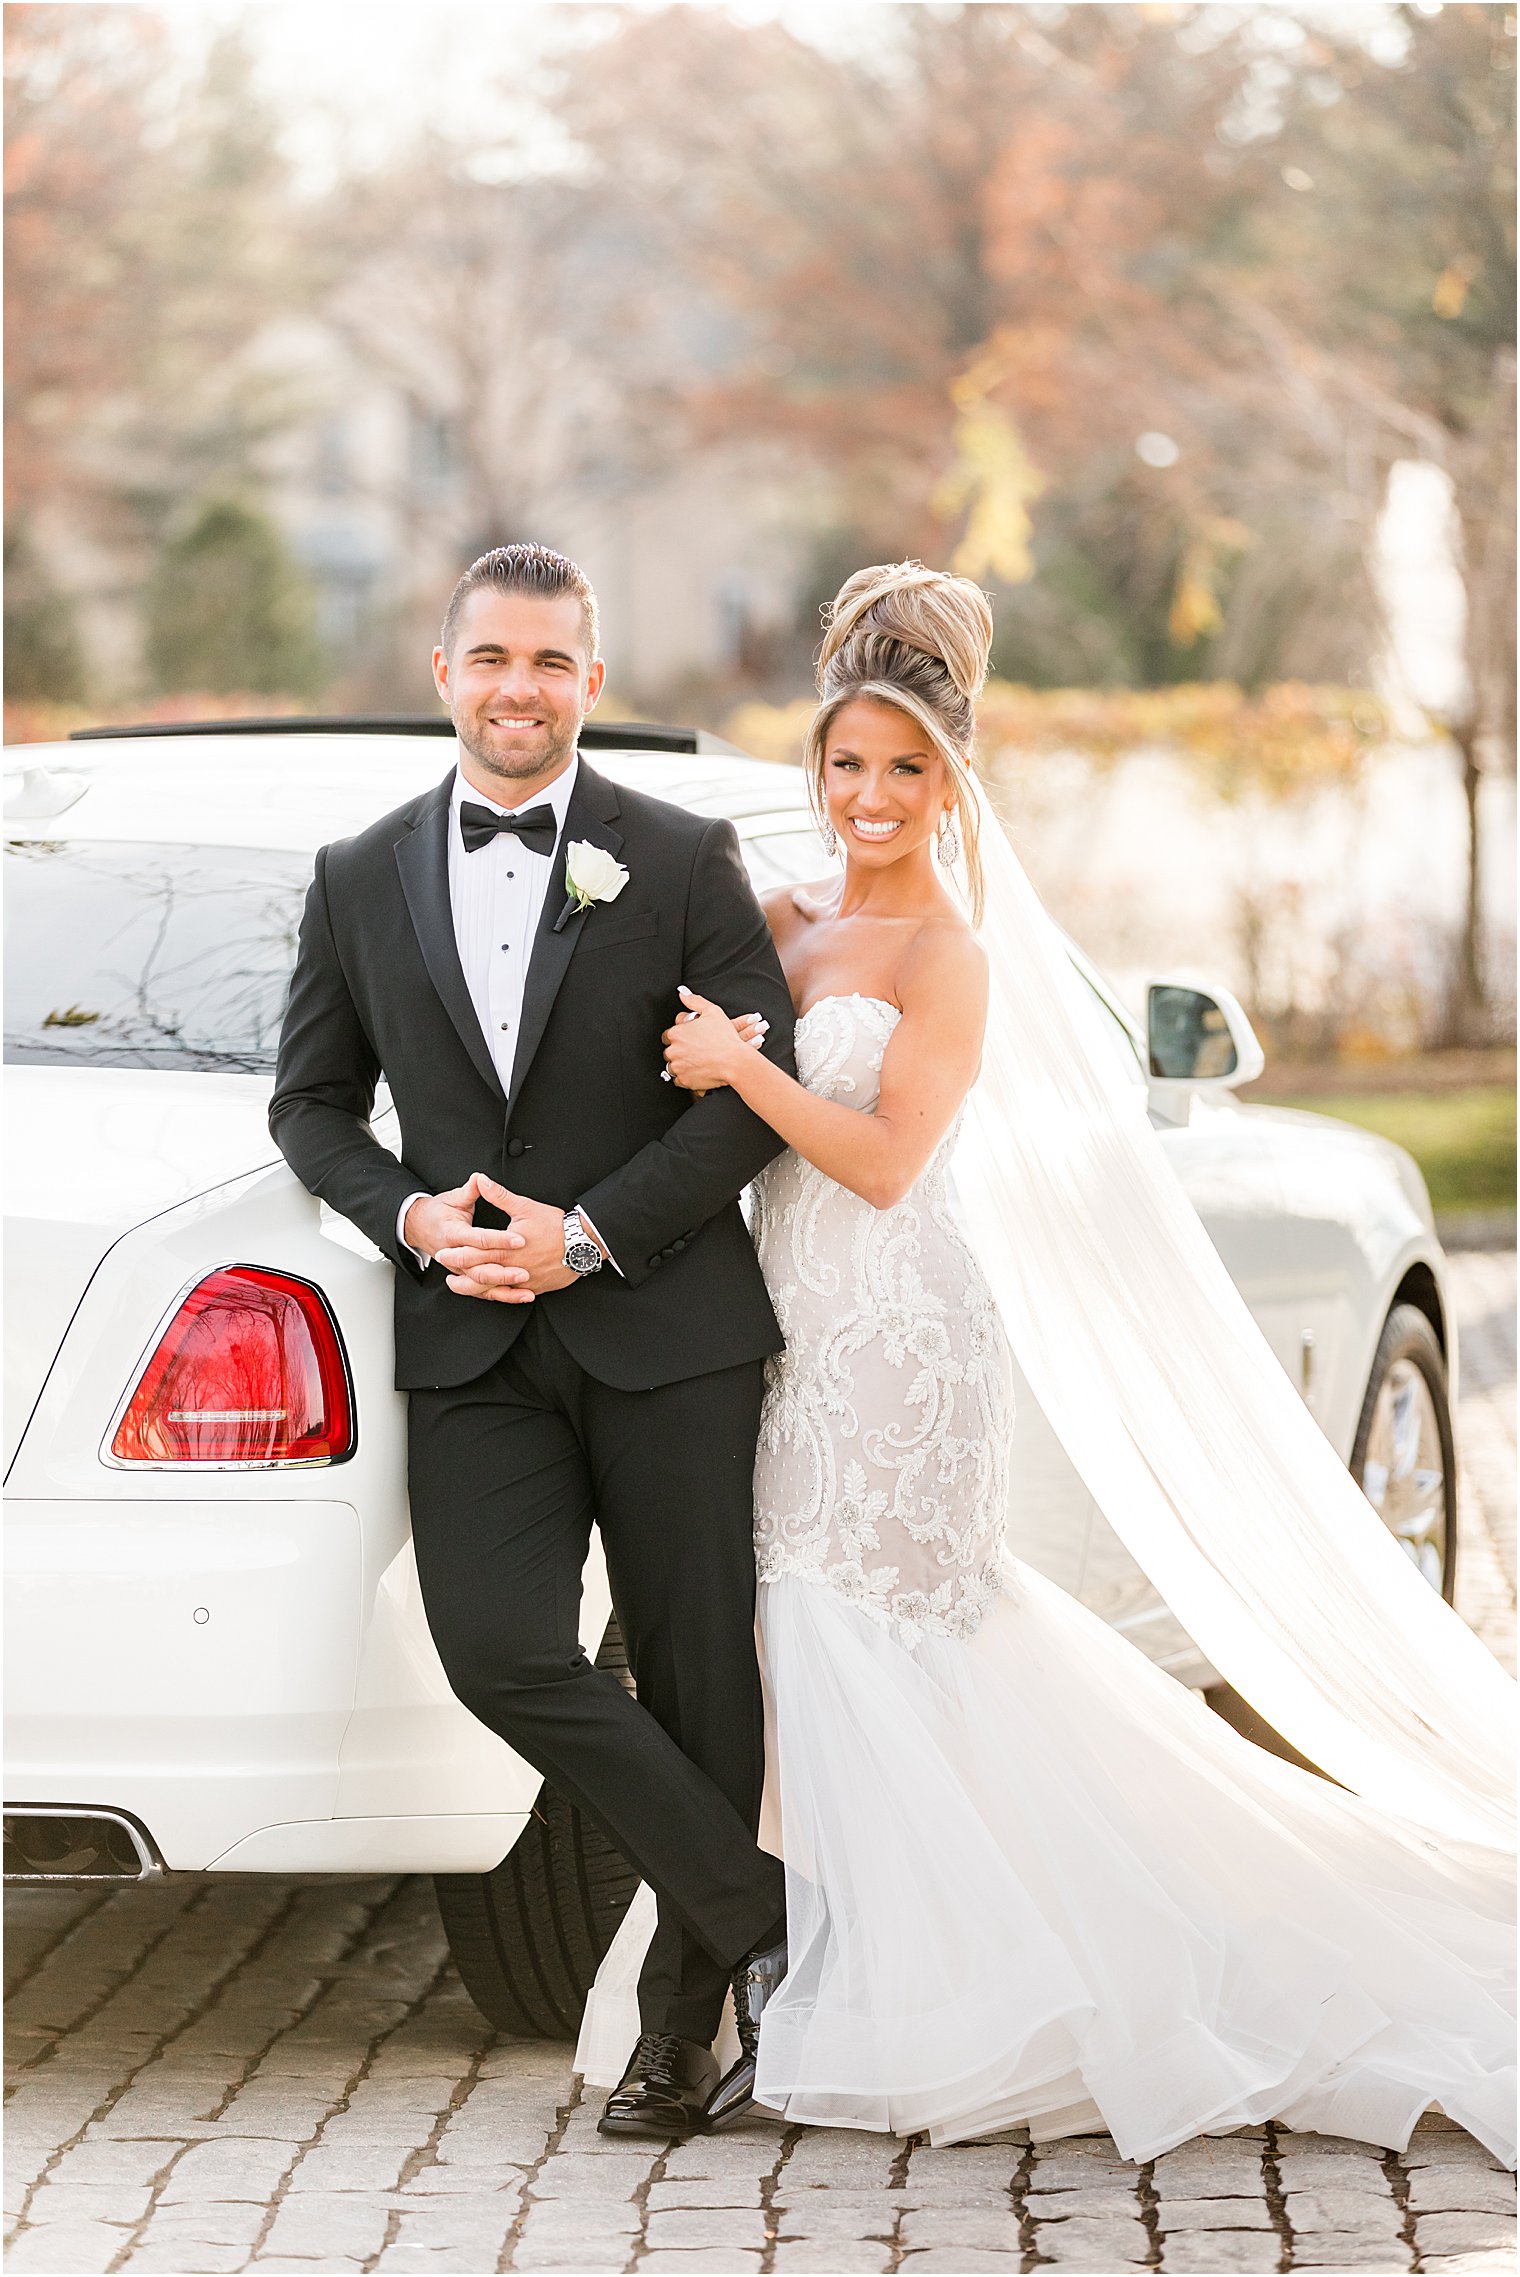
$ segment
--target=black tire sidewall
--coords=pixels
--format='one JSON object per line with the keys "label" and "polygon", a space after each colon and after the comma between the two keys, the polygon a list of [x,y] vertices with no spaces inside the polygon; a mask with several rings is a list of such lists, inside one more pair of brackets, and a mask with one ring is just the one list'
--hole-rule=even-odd
{"label": "black tire sidewall", "polygon": [[[575,2036],[595,1973],[638,1888],[639,1874],[596,1823],[546,1784],[518,1841],[497,1866],[483,1874],[434,1876],[435,1893],[452,1956],[470,1998],[490,2021],[515,2036],[560,2039]],[[629,1684],[626,1654],[615,1619],[610,1623],[596,1662]]]}

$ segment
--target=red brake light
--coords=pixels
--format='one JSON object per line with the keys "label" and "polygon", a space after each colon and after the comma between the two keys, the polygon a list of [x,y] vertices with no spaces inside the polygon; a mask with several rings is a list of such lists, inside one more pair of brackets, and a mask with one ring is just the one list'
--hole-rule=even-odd
{"label": "red brake light", "polygon": [[335,1324],[319,1291],[302,1281],[250,1267],[232,1266],[210,1275],[191,1290],[161,1338],[134,1391],[110,1446],[116,1460],[161,1463],[309,1463],[337,1460],[353,1451],[353,1419],[347,1371]]}

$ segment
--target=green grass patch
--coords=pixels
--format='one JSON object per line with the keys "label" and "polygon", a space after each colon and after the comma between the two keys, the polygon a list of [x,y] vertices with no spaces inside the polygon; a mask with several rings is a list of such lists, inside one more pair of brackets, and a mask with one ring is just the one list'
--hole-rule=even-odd
{"label": "green grass patch", "polygon": [[1412,1092],[1312,1095],[1262,1103],[1283,1105],[1344,1119],[1396,1142],[1414,1157],[1424,1175],[1437,1213],[1514,1209],[1516,1197],[1516,1099],[1514,1089],[1504,1084],[1469,1088]]}

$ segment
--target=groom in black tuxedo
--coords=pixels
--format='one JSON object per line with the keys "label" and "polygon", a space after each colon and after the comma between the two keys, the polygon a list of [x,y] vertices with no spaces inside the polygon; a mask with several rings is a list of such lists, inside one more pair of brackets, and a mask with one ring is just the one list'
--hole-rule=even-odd
{"label": "groom in black tuxedo", "polygon": [[[697,2126],[718,2074],[710,2050],[731,1976],[743,2011],[759,2012],[785,1930],[783,1869],[755,1843],[763,1767],[762,1710],[753,1636],[752,1471],[765,1357],[782,1345],[737,1197],[781,1143],[728,1089],[693,1099],[661,1079],[661,1040],[684,981],[728,1009],[768,1019],[764,1050],[791,1067],[791,999],[730,825],[612,785],[577,754],[580,723],[602,689],[594,596],[576,565],[538,545],[510,545],[481,557],[451,597],[433,669],[459,735],[459,766],[435,789],[317,856],[281,1042],[270,1128],[304,1185],[360,1227],[395,1264],[396,1381],[409,1395],[409,1483],[416,1556],[429,1623],[452,1687],[464,1703],[604,1827],[657,1892],[659,1923],[639,1984],[642,2036],[602,2121],[605,2130],[679,2137]],[[589,1661],[577,1639],[580,1573],[597,1524],[638,1698]],[[400,1117],[401,1160],[377,1142],[368,1121],[382,1072]]]}

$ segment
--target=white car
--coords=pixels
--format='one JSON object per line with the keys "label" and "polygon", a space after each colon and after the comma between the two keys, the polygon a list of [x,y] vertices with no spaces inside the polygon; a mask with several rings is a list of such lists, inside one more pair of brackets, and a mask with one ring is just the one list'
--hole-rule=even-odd
{"label": "white car", "polygon": [[[5,1368],[9,1512],[7,1870],[28,1878],[131,1877],[168,1870],[337,1874],[431,1871],[462,1974],[485,2011],[510,2030],[566,2034],[633,1885],[625,1863],[449,1692],[423,1617],[409,1541],[402,1398],[392,1387],[391,1268],[360,1233],[307,1194],[279,1156],[265,1123],[274,1054],[312,854],[435,782],[455,753],[439,722],[265,723],[128,731],[6,751],[7,1302]],[[1409,1156],[1359,1129],[1308,1114],[1244,1106],[1230,1094],[1262,1065],[1247,1019],[1225,990],[1156,982],[1144,1038],[1073,944],[1183,1181],[1239,1287],[1321,1426],[1433,1583],[1451,1593],[1454,1545],[1451,1316],[1428,1197]],[[1106,1527],[1020,1384],[1011,1544],[1190,1685],[1217,1680]],[[613,777],[737,824],[757,887],[819,873],[820,852],[798,770],[759,763],[693,732],[591,726],[583,743]],[[617,1662],[605,1577],[595,1554],[585,1574],[585,1647]]]}

